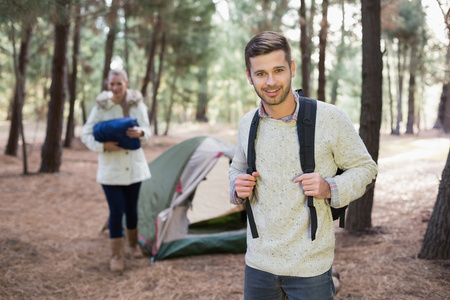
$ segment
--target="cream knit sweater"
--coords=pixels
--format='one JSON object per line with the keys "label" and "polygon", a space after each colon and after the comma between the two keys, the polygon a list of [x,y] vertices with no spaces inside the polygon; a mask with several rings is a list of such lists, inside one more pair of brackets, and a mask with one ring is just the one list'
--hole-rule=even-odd
{"label": "cream knit sweater", "polygon": [[[270,118],[261,118],[256,143],[256,169],[260,173],[251,203],[259,235],[258,239],[253,239],[248,227],[247,232],[247,244],[246,263],[251,267],[278,275],[306,277],[317,276],[329,270],[333,262],[335,241],[332,217],[328,202],[323,199],[314,199],[318,220],[317,238],[311,242],[310,227],[310,212],[300,185],[293,183],[294,178],[302,174],[299,155],[299,147],[295,120],[288,123]],[[316,171],[330,183],[336,185],[331,201],[332,207],[341,207],[360,197],[375,177],[377,172],[376,164],[371,158],[350,120],[342,110],[335,106],[318,101],[315,140],[315,153]],[[244,116],[239,127],[236,153],[229,171],[232,192],[234,189],[234,182],[238,174],[245,173],[247,166],[246,160],[249,128],[255,109]],[[338,167],[346,171],[342,175],[334,176]],[[232,203],[240,203],[239,198],[232,197]]]}

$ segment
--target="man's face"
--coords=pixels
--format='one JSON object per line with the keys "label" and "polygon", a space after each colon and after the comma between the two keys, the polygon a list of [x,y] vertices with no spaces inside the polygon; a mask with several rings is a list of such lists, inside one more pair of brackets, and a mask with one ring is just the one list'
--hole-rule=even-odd
{"label": "man's face", "polygon": [[253,85],[256,92],[262,100],[264,104],[272,106],[281,104],[286,100],[291,90],[291,80],[295,74],[295,64],[293,60],[290,68],[285,56],[285,52],[282,50],[277,50],[265,55],[262,55],[250,58],[251,69],[246,71],[249,83]]}

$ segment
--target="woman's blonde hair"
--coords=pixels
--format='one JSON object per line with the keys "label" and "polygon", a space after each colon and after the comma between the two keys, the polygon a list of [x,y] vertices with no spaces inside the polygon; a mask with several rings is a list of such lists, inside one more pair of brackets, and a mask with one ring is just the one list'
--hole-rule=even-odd
{"label": "woman's blonde hair", "polygon": [[128,82],[128,76],[126,71],[122,69],[111,69],[108,74],[108,79],[111,76],[119,76],[126,82]]}

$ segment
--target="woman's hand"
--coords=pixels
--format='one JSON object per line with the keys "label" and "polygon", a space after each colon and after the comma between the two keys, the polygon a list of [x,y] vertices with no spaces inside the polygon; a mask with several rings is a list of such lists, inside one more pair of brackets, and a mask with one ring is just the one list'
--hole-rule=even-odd
{"label": "woman's hand", "polygon": [[126,134],[128,137],[133,138],[138,138],[144,135],[144,131],[142,131],[139,127],[135,126],[131,128],[129,128],[127,129]]}
{"label": "woman's hand", "polygon": [[104,151],[119,151],[124,149],[118,146],[117,147],[118,143],[119,142],[114,142],[108,141],[110,142],[104,142]]}

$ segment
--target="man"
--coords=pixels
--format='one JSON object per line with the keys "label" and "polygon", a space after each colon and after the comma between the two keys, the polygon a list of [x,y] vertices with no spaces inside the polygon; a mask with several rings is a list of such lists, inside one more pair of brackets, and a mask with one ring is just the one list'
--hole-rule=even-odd
{"label": "man", "polygon": [[[275,32],[262,32],[251,39],[245,49],[246,72],[248,80],[261,100],[260,106],[243,117],[239,126],[236,154],[231,165],[229,173],[232,203],[243,204],[249,196],[259,237],[253,238],[248,227],[244,291],[244,299],[283,299],[287,296],[290,300],[301,299],[319,300],[324,299],[333,299],[334,288],[331,272],[335,246],[334,226],[329,206],[342,207],[363,195],[367,186],[376,178],[377,168],[347,115],[337,107],[318,101],[315,136],[315,158],[316,168],[314,173],[302,174],[296,123],[299,106],[299,97],[290,85],[295,73],[295,64],[291,57],[290,47],[285,37]],[[257,109],[260,119],[255,147],[257,172],[247,175],[247,148],[250,123]],[[316,240],[311,240],[310,213],[305,196],[313,196],[317,213],[318,225]],[[338,168],[345,170],[341,175],[335,175]]]}

